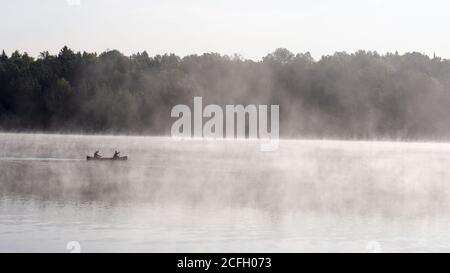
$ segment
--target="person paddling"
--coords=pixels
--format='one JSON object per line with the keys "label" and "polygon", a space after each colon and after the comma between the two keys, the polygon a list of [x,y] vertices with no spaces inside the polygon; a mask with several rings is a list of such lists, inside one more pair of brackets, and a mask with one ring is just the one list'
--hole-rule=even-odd
{"label": "person paddling", "polygon": [[99,156],[99,151],[96,151],[94,154],[94,158],[101,158],[100,154]]}
{"label": "person paddling", "polygon": [[113,158],[118,158],[120,154],[120,152],[116,151],[115,150],[115,154],[114,152]]}

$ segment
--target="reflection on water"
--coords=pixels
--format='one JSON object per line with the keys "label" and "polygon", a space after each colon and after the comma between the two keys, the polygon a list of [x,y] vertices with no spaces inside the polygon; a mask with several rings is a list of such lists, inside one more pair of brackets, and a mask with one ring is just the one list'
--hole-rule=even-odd
{"label": "reflection on water", "polygon": [[[156,252],[177,251],[195,252],[250,251],[254,252],[345,251],[367,252],[375,246],[381,251],[450,251],[450,236],[446,233],[450,226],[449,169],[446,165],[450,158],[450,145],[424,143],[354,142],[328,141],[281,141],[278,152],[260,152],[258,141],[207,141],[197,140],[175,141],[167,138],[4,134],[0,136],[0,251],[50,251],[65,252],[67,241],[79,241],[83,252],[108,251]],[[89,162],[84,160],[85,156],[99,149],[107,157],[116,149],[130,157],[126,162]]]}

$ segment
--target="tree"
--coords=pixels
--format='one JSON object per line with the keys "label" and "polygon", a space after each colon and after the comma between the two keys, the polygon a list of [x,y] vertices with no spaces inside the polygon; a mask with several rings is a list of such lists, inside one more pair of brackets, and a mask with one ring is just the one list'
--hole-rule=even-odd
{"label": "tree", "polygon": [[358,51],[354,53],[338,52],[315,61],[308,52],[295,54],[284,48],[277,49],[259,61],[246,60],[240,56],[231,57],[213,53],[180,57],[173,54],[149,56],[147,52],[136,53],[129,57],[116,50],[110,50],[101,53],[75,52],[66,46],[55,56],[44,50],[36,60],[26,53],[14,52],[9,56],[3,51],[0,56],[0,128],[4,130],[63,130],[86,132],[117,132],[159,134],[169,134],[171,125],[170,110],[177,104],[191,104],[193,96],[202,96],[205,104],[280,104],[280,128],[282,136],[299,137],[379,138],[386,137],[423,139],[450,138],[450,125],[446,122],[450,113],[450,60],[427,56],[416,52],[406,54],[390,53],[383,55],[370,51]]}

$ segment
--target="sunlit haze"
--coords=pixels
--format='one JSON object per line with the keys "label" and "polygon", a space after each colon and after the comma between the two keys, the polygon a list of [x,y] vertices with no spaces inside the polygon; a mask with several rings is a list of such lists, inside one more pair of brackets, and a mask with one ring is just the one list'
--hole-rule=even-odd
{"label": "sunlit haze", "polygon": [[219,0],[215,1],[197,0],[190,1],[174,0],[165,1],[73,0],[9,1],[1,0],[2,12],[0,19],[0,48],[10,54],[13,50],[25,51],[35,57],[44,49],[56,54],[65,44],[76,50],[101,52],[108,49],[117,49],[128,55],[145,49],[151,56],[168,52],[183,56],[208,52],[217,52],[223,54],[240,54],[244,57],[257,60],[279,47],[284,47],[294,52],[310,52],[316,59],[323,55],[332,54],[336,51],[376,50],[381,53],[397,51],[401,53],[415,51],[429,55],[436,54],[445,58],[450,58],[450,38],[448,34],[450,2],[442,0],[423,1],[349,0],[338,1],[324,0],[313,1]]}

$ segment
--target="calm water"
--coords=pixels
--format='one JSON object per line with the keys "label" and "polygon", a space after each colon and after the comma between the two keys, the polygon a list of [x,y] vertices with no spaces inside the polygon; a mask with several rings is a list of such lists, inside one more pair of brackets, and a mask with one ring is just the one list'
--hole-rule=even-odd
{"label": "calm water", "polygon": [[[12,251],[29,252],[68,252],[66,246],[69,241],[78,241],[83,252],[107,251],[156,252],[255,252],[352,251],[356,252],[379,251],[385,252],[398,251],[450,251],[450,144],[319,141],[282,141],[276,152],[261,152],[257,141],[217,141],[195,140],[176,141],[169,138],[0,134],[0,252]],[[129,156],[128,162],[87,162],[84,157],[98,149],[105,155],[111,155],[116,148]]]}

